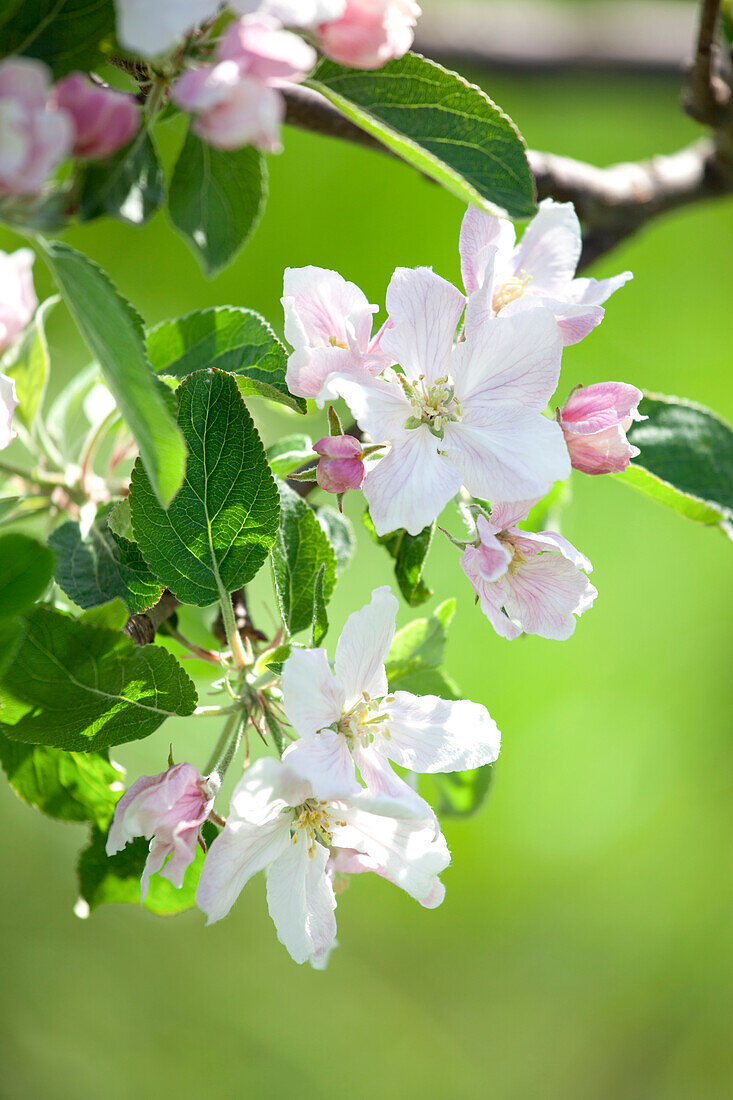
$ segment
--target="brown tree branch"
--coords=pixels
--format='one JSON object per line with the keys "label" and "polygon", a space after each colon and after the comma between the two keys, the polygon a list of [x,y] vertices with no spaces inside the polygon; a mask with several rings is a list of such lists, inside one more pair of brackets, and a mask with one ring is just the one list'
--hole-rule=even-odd
{"label": "brown tree branch", "polygon": [[720,16],[721,0],[702,0],[700,11],[696,50],[694,59],[688,71],[688,78],[682,100],[685,111],[701,123],[715,127],[722,121],[730,96],[730,90],[717,73],[718,63],[717,34]]}

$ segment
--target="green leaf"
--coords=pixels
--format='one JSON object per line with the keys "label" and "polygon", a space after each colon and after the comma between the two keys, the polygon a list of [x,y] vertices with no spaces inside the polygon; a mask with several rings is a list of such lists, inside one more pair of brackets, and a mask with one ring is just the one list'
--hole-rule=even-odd
{"label": "green leaf", "polygon": [[165,201],[165,178],[154,146],[146,127],[141,127],[133,141],[106,160],[90,161],[85,167],[77,214],[83,223],[106,214],[128,224],[141,225],[148,221]]}
{"label": "green leaf", "polygon": [[[82,851],[78,866],[80,900],[75,911],[81,916],[88,916],[91,911],[106,903],[140,903],[140,881],[149,851],[149,842],[143,837],[138,838],[111,858],[105,852],[106,832],[93,827],[90,845]],[[193,862],[186,871],[182,887],[178,889],[157,873],[151,877],[147,896],[143,903],[144,907],[157,915],[173,915],[190,908],[195,904],[195,894],[204,859],[204,852],[199,848]]]}
{"label": "green leaf", "polygon": [[312,506],[317,519],[327,536],[336,557],[336,573],[338,578],[352,558],[356,549],[356,542],[352,524],[343,514],[328,506],[322,505],[320,506]]}
{"label": "green leaf", "polygon": [[258,226],[267,197],[267,170],[264,156],[252,146],[234,150],[220,150],[203,142],[189,130],[171,180],[168,203],[171,220],[187,241],[209,277],[228,264]]}
{"label": "green leaf", "polygon": [[12,655],[0,675],[0,731],[12,740],[87,753],[149,736],[170,716],[192,714],[197,702],[195,686],[170,652],[153,644],[138,648],[123,634],[82,623],[65,614],[45,607],[37,607],[24,618],[24,629]]}
{"label": "green leaf", "polygon": [[0,619],[5,617],[9,618],[24,611],[41,597],[47,588],[53,576],[53,553],[35,540],[22,534],[11,533],[0,537]]}
{"label": "green leaf", "polygon": [[45,395],[50,365],[48,347],[45,331],[45,323],[48,313],[59,300],[58,295],[45,300],[39,307],[32,322],[26,329],[22,339],[3,359],[0,365],[0,371],[15,380],[16,392],[19,403],[16,414],[27,428],[31,427],[33,421],[43,401]]}
{"label": "green leaf", "polygon": [[17,496],[9,496],[0,498],[0,522],[13,512],[14,512],[24,498]]}
{"label": "green leaf", "polygon": [[310,436],[303,434],[294,434],[282,438],[267,449],[267,457],[274,474],[278,477],[284,478],[308,460],[313,458],[312,440]]}
{"label": "green leaf", "polygon": [[144,557],[155,574],[182,602],[206,607],[249,582],[261,567],[277,535],[279,515],[278,494],[258,433],[238,391],[235,377],[218,370],[205,370],[189,375],[179,387],[179,424],[190,449],[184,485],[167,512],[161,508],[152,491],[146,470],[139,460],[133,469],[130,497],[134,534]]}
{"label": "green leaf", "polygon": [[132,526],[132,519],[129,499],[126,498],[115,503],[110,509],[107,516],[107,525],[114,534],[129,541],[134,542],[134,534]]}
{"label": "green leaf", "polygon": [[[104,418],[101,413],[95,416],[94,425],[89,414],[95,414],[95,391],[109,393],[102,382],[99,369],[96,364],[89,364],[73,376],[52,404],[48,413],[46,426],[51,437],[63,457],[70,461],[75,461],[78,457],[82,442],[87,436],[91,427],[98,427]],[[104,401],[104,408],[108,411],[107,407],[113,400]]]}
{"label": "green leaf", "polygon": [[0,57],[18,54],[38,58],[50,66],[56,79],[76,69],[90,71],[102,58],[100,44],[104,38],[113,35],[115,27],[115,12],[113,0],[24,0],[19,4],[15,4],[8,18],[0,17]]}
{"label": "green leaf", "polygon": [[683,399],[655,394],[646,394],[638,409],[648,420],[634,423],[627,433],[628,440],[642,451],[619,478],[693,520],[710,525],[728,522],[733,516],[733,431],[721,418],[705,407]]}
{"label": "green leaf", "polygon": [[83,537],[79,522],[69,520],[56,529],[49,538],[49,543],[55,554],[55,578],[60,587],[73,602],[85,609],[102,605],[116,598],[122,599],[131,613],[142,612],[153,606],[160,599],[163,589],[147,565],[136,543],[114,533],[108,526],[107,518],[110,508],[106,506],[100,510],[87,535]]}
{"label": "green leaf", "polygon": [[119,633],[126,626],[129,616],[128,608],[122,599],[115,599],[107,603],[86,610],[79,617],[78,621],[94,626],[108,629]]}
{"label": "green leaf", "polygon": [[[281,513],[279,532],[271,553],[275,585],[283,621],[290,634],[312,627],[315,615],[318,619],[317,632],[322,631],[326,604],[332,593],[336,579],[336,558],[328,539],[312,510],[305,500],[285,484],[280,483]],[[316,590],[319,572],[324,569],[319,597]]]}
{"label": "green leaf", "polygon": [[313,610],[311,626],[311,647],[316,648],[320,646],[328,632],[329,623],[327,613],[327,601],[324,590],[326,574],[326,565],[324,562],[319,569],[313,587]]}
{"label": "green leaf", "polygon": [[148,337],[148,353],[154,369],[160,375],[183,378],[198,370],[216,368],[236,375],[241,396],[258,395],[277,401],[300,412],[306,412],[307,402],[290,394],[285,381],[288,353],[265,320],[253,310],[224,306],[196,311],[183,317],[163,322],[152,330]]}
{"label": "green leaf", "polygon": [[118,292],[104,271],[85,256],[64,243],[44,241],[42,245],[54,277],[83,338],[98,361],[105,379],[137,444],[158,498],[164,506],[168,505],[182,483],[186,460],[185,443],[174,421],[146,355],[142,320],[130,304]]}
{"label": "green leaf", "polygon": [[341,113],[410,164],[445,187],[466,203],[473,203],[494,214],[523,219],[535,213],[535,191],[524,143],[512,120],[478,87],[420,55],[409,53],[375,71],[347,69],[323,58],[306,84],[325,96]]}
{"label": "green leaf", "polygon": [[0,733],[0,761],[12,788],[23,801],[55,819],[71,822],[92,822],[104,829],[108,827],[121,792],[123,773],[113,766],[105,755],[98,753],[74,753],[44,746],[23,744],[11,740]]}
{"label": "green leaf", "polygon": [[418,783],[418,791],[433,807],[439,817],[469,817],[476,813],[483,805],[489,793],[493,777],[493,766],[488,764],[475,769],[450,773],[438,773],[420,776]]}
{"label": "green leaf", "polygon": [[[391,691],[398,682],[400,687],[405,677],[430,669],[435,670],[442,664],[447,640],[447,631],[455,612],[456,600],[450,599],[442,603],[429,618],[417,619],[406,626],[395,635],[388,657],[386,667]],[[430,693],[443,694],[440,692],[429,689]]]}
{"label": "green leaf", "polygon": [[434,591],[421,579],[426,559],[430,549],[435,528],[435,523],[428,526],[415,536],[410,535],[406,530],[400,529],[378,537],[367,508],[363,516],[364,524],[376,542],[385,547],[395,563],[395,576],[403,596],[408,604],[412,607],[418,606],[430,599]]}

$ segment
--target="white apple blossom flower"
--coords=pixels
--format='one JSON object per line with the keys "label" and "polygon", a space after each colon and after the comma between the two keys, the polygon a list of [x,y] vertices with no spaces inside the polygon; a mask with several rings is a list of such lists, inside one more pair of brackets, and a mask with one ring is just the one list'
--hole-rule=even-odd
{"label": "white apple blossom flower", "polygon": [[378,535],[402,528],[415,535],[433,521],[463,484],[472,495],[496,502],[545,496],[553,482],[570,476],[570,462],[560,427],[541,414],[557,385],[563,341],[551,310],[541,307],[521,315],[496,319],[485,314],[467,319],[464,339],[454,345],[455,332],[466,302],[462,293],[428,268],[396,269],[387,292],[388,321],[379,345],[403,369],[375,379],[333,375],[327,379],[328,388],[345,399],[362,430],[376,443],[391,443],[391,451],[367,474],[363,488]]}
{"label": "white apple blossom flower", "polygon": [[433,819],[417,816],[411,806],[386,796],[375,798],[363,790],[349,798],[328,801],[316,798],[309,783],[296,775],[286,762],[264,757],[252,764],[234,790],[226,826],[208,850],[195,898],[210,923],[225,917],[251,876],[267,868],[267,903],[280,941],[298,964],[308,960],[321,967],[335,943],[336,928],[331,859],[341,849],[362,855],[376,870],[418,900],[434,905],[443,899],[438,875],[451,861],[447,846]]}
{"label": "white apple blossom flower", "polygon": [[348,617],[337,646],[333,673],[324,649],[295,649],[285,662],[282,675],[283,703],[287,718],[300,737],[282,756],[291,768],[310,782],[318,798],[336,798],[357,793],[361,789],[354,770],[357,766],[368,789],[404,799],[419,812],[431,813],[430,809],[392,769],[389,760],[413,771],[428,773],[471,769],[494,761],[499,754],[500,734],[484,706],[468,701],[448,701],[433,695],[417,696],[403,690],[389,694],[385,663],[393,639],[398,602],[386,585],[373,591],[370,603]]}
{"label": "white apple blossom flower", "polygon": [[461,266],[465,289],[469,297],[468,329],[473,312],[505,317],[542,306],[551,310],[557,319],[565,345],[575,344],[602,321],[604,315],[603,302],[633,276],[629,271],[608,279],[574,278],[582,247],[581,228],[572,203],[560,203],[548,198],[540,203],[539,211],[529,224],[516,248],[514,227],[510,221],[490,215],[470,205],[463,219],[460,236]]}
{"label": "white apple blossom flower", "polygon": [[152,57],[169,51],[189,32],[214,16],[223,5],[221,0],[152,0],[115,0],[117,16],[117,37],[123,47],[144,57]]}

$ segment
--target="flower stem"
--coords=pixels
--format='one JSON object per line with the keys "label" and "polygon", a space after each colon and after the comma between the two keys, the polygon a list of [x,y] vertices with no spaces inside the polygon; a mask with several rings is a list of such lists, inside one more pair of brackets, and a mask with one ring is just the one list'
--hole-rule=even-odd
{"label": "flower stem", "polygon": [[240,745],[243,725],[243,716],[241,711],[231,715],[224,728],[205,770],[205,774],[209,776],[216,774],[220,780],[224,777]]}
{"label": "flower stem", "polygon": [[229,593],[222,592],[220,603],[223,622],[227,640],[237,667],[241,669],[252,663],[245,650],[237,627],[235,613]]}

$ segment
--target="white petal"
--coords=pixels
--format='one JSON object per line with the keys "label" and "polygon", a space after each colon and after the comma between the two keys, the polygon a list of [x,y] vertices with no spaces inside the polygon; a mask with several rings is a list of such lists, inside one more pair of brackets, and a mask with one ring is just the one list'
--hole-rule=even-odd
{"label": "white petal", "polygon": [[432,695],[416,696],[404,691],[396,691],[393,702],[385,703],[390,719],[388,726],[391,737],[384,747],[385,753],[399,765],[420,773],[456,771],[475,768],[496,761],[500,746],[500,733],[485,707],[467,700],[449,701]]}
{"label": "white petal", "polygon": [[502,316],[492,319],[466,335],[466,339],[457,345],[453,355],[451,368],[457,397],[462,403],[466,413],[472,402],[492,400],[517,401],[529,408],[543,410],[554,392],[559,378],[562,353],[562,339],[554,315],[547,309],[535,308],[519,316]]}
{"label": "white petal", "polygon": [[335,799],[347,797],[359,791],[360,787],[356,779],[354,763],[345,736],[332,730],[326,730],[313,736],[300,739],[286,749],[282,759],[294,773],[308,782],[315,797],[321,799]]}
{"label": "white petal", "polygon": [[500,266],[507,266],[515,241],[514,225],[506,219],[495,217],[474,206],[469,206],[462,221],[459,244],[462,276],[466,293],[470,296],[483,285],[487,263],[487,250],[492,247],[496,248]]}
{"label": "white petal", "polygon": [[336,900],[330,883],[325,872],[330,850],[319,844],[310,849],[302,834],[294,844],[291,840],[286,849],[272,865],[267,875],[267,899],[269,911],[277,932],[278,938],[296,962],[301,964],[314,956],[321,956],[332,947],[336,932],[335,908]]}
{"label": "white petal", "polygon": [[578,278],[573,280],[570,290],[570,299],[579,304],[600,305],[628,281],[633,278],[632,272],[626,271],[616,276],[600,280],[592,278]]}
{"label": "white petal", "polygon": [[387,585],[373,590],[370,603],[348,617],[337,645],[334,664],[336,677],[344,694],[347,708],[365,693],[372,698],[379,698],[387,694],[387,679],[384,665],[394,636],[396,615],[399,603]]}
{"label": "white petal", "polygon": [[394,441],[406,437],[404,425],[414,411],[399,383],[367,378],[355,379],[352,374],[345,375],[337,374],[331,376],[328,383],[330,390],[345,400],[360,428],[376,443]]}
{"label": "white petal", "polygon": [[309,736],[328,726],[342,716],[345,694],[331,672],[326,651],[322,649],[294,649],[284,663],[282,677],[283,704],[288,720],[300,736]]}
{"label": "white petal", "polygon": [[207,853],[196,893],[196,904],[208,916],[207,925],[226,916],[249,879],[257,872],[263,869],[290,847],[290,816],[281,814],[267,824],[256,824],[237,820],[228,822]]}
{"label": "white petal", "polygon": [[[271,757],[262,757],[247,768],[232,792],[229,821],[243,820],[253,824],[267,823],[279,815],[285,808],[299,804],[302,799],[297,791],[293,797],[291,776],[281,761]],[[304,797],[308,796],[307,790]]]}
{"label": "white petal", "polygon": [[354,746],[353,757],[366,787],[366,792],[375,802],[371,803],[373,810],[377,810],[377,802],[387,796],[389,803],[380,803],[382,811],[387,815],[396,813],[395,807],[398,803],[409,815],[423,820],[435,816],[431,806],[401,777],[394,772],[384,752],[385,739],[379,738],[378,743],[365,748]]}
{"label": "white petal", "polygon": [[580,225],[572,203],[558,203],[548,198],[540,204],[539,212],[528,225],[515,252],[515,269],[518,274],[521,270],[531,277],[531,288],[538,293],[552,293],[565,289],[575,273],[580,256],[582,244]]}
{"label": "white petal", "polygon": [[479,517],[478,524],[480,534],[483,540],[482,524],[486,529],[492,533],[497,533],[513,527],[519,522],[525,519],[538,500],[534,499],[522,500],[492,504],[490,519],[486,521]]}
{"label": "white petal", "polygon": [[19,402],[18,402],[14,380],[0,373],[0,450],[4,449],[17,435],[12,426],[13,417]]}
{"label": "white petal", "polygon": [[546,308],[552,312],[560,329],[564,346],[569,346],[579,342],[602,322],[605,310],[599,305],[580,305],[556,298],[530,295],[518,298],[506,305],[502,310],[502,319],[537,308]]}
{"label": "white petal", "polygon": [[575,548],[570,542],[557,532],[547,531],[536,533],[524,531],[517,531],[517,542],[521,550],[523,548],[522,544],[533,547],[532,552],[543,551],[558,551],[577,568],[588,573],[592,572],[592,565],[588,558]]}
{"label": "white petal", "polygon": [[312,266],[301,268],[286,268],[284,276],[282,304],[285,312],[285,337],[296,348],[303,346],[330,346],[333,341],[348,347],[350,331],[354,333],[359,347],[366,352],[371,332],[373,315],[378,307],[370,304],[358,286],[346,280],[336,271]]}
{"label": "white petal", "polygon": [[447,503],[460,489],[462,478],[456,466],[438,453],[439,442],[424,425],[405,434],[403,440],[366,475],[363,489],[377,534],[382,535],[403,527],[412,535],[417,535],[440,514]]}
{"label": "white petal", "polygon": [[497,251],[495,247],[491,246],[486,249],[486,262],[481,285],[469,295],[464,320],[464,332],[466,337],[478,330],[494,319],[496,315],[493,306],[493,298],[495,282],[494,274],[497,257]]}
{"label": "white petal", "polygon": [[430,383],[447,372],[447,363],[454,340],[457,325],[465,306],[465,298],[455,287],[428,268],[415,269],[397,268],[387,289],[386,302],[391,326],[385,330],[380,343],[381,348],[400,364],[408,378],[417,379],[421,374]]}
{"label": "white petal", "polygon": [[170,49],[190,30],[202,23],[217,11],[220,5],[217,0],[153,0],[116,0],[117,18],[117,35],[121,45],[132,52],[147,57],[155,56]]}

